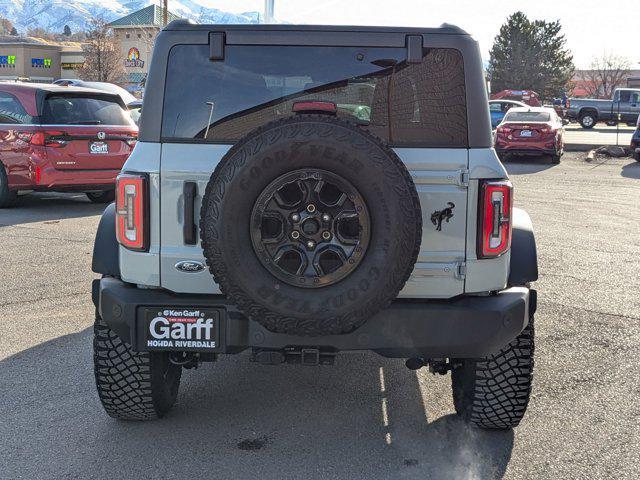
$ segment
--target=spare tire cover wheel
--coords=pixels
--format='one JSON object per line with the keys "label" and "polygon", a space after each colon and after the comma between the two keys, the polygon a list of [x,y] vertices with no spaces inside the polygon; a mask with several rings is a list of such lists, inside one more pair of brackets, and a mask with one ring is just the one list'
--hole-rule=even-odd
{"label": "spare tire cover wheel", "polygon": [[301,115],[271,123],[252,132],[234,146],[219,163],[210,179],[202,202],[200,228],[203,251],[212,274],[222,290],[242,312],[271,331],[299,335],[339,334],[352,331],[389,304],[403,287],[415,264],[420,246],[422,218],[418,196],[410,174],[395,153],[378,139],[355,125],[332,117],[317,115]]}

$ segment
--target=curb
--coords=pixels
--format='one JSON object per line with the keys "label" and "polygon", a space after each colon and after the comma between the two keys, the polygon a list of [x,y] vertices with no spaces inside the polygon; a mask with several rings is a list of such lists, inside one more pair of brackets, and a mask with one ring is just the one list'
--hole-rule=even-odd
{"label": "curb", "polygon": [[[604,146],[605,147],[610,146],[614,146],[616,145],[596,144],[566,144],[565,142],[564,149],[565,152],[585,152],[599,148]],[[628,150],[628,145],[618,145],[618,146]]]}

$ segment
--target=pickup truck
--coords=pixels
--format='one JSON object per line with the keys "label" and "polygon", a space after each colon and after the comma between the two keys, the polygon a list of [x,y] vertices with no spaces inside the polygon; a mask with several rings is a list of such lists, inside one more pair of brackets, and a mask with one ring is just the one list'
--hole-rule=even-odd
{"label": "pickup truck", "polygon": [[566,116],[571,120],[578,121],[583,128],[588,129],[592,128],[599,122],[606,122],[609,124],[614,125],[619,122],[634,125],[636,122],[640,113],[640,89],[620,88],[615,90],[611,100],[570,98]]}

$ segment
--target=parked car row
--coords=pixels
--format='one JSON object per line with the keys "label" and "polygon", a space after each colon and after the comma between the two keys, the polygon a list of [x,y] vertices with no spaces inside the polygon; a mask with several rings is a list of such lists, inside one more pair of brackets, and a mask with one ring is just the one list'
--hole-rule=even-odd
{"label": "parked car row", "polygon": [[20,195],[35,191],[61,191],[84,192],[92,202],[113,202],[115,179],[137,141],[138,128],[120,94],[92,88],[46,84],[14,83],[0,83],[0,208],[14,205]]}

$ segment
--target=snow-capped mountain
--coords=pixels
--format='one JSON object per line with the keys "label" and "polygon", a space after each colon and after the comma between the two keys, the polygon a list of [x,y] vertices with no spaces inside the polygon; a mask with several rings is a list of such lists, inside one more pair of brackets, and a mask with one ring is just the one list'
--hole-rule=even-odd
{"label": "snow-capped mountain", "polygon": [[[1,0],[0,5],[0,17],[6,18],[11,21],[20,33],[26,33],[27,29],[39,27],[61,33],[65,25],[69,25],[73,33],[87,29],[90,18],[102,17],[107,23],[154,3],[158,4],[162,2],[150,0]],[[234,14],[206,6],[206,0],[170,0],[169,5],[169,10],[185,18],[190,18],[200,23],[258,23],[261,15],[257,12],[250,12],[239,14]]]}

